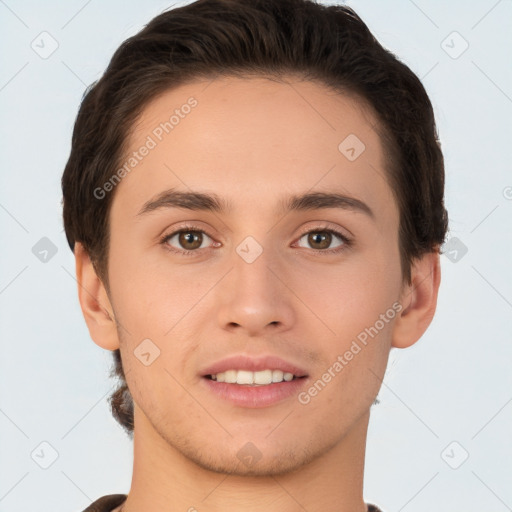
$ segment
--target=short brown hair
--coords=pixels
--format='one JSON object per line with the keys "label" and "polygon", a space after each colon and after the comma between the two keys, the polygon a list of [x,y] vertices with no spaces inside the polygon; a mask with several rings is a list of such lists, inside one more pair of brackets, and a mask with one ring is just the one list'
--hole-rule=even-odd
{"label": "short brown hair", "polygon": [[[448,220],[444,204],[444,163],[431,103],[425,90],[417,76],[376,40],[366,25],[350,7],[339,5],[324,6],[310,0],[198,0],[188,5],[163,12],[150,21],[140,32],[124,41],[115,53],[102,77],[88,88],[82,100],[73,131],[71,152],[62,177],[63,217],[67,240],[72,250],[76,241],[81,242],[91,258],[97,273],[108,291],[109,213],[115,190],[100,199],[93,192],[110,178],[119,167],[132,127],[148,102],[161,93],[196,79],[224,76],[264,76],[277,78],[292,75],[319,82],[340,93],[350,93],[371,107],[378,121],[377,128],[386,148],[386,172],[400,212],[399,241],[403,277],[410,285],[412,261],[425,253],[440,250],[447,232]],[[119,349],[114,351],[114,374],[121,379],[121,385],[110,398],[113,415],[129,434],[133,436],[133,402],[125,380]]]}

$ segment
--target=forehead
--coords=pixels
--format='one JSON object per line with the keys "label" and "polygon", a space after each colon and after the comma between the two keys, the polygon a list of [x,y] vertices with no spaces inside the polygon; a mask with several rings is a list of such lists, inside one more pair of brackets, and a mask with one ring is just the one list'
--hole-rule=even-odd
{"label": "forehead", "polygon": [[392,199],[384,169],[384,149],[370,109],[354,95],[339,94],[316,82],[296,80],[290,77],[285,83],[262,77],[246,78],[224,77],[209,81],[194,81],[166,91],[148,103],[134,125],[128,139],[128,149],[121,164],[134,163],[125,167],[128,171],[117,187],[115,205],[134,217],[142,204],[152,196],[166,189],[173,188],[214,191],[235,206],[242,204],[262,207],[265,202],[282,197],[283,193],[302,193],[311,189],[346,191],[355,196],[364,196],[369,203]]}

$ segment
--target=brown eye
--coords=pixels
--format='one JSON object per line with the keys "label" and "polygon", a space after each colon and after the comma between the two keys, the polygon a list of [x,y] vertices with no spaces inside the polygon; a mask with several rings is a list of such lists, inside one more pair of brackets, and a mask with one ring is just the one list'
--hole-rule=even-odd
{"label": "brown eye", "polygon": [[329,248],[332,238],[332,234],[325,232],[312,232],[308,234],[308,243],[315,249],[325,249]]}
{"label": "brown eye", "polygon": [[180,244],[180,248],[187,250],[192,250],[200,248],[202,243],[203,238],[201,232],[191,231],[185,231],[178,234],[178,243]]}
{"label": "brown eye", "polygon": [[[340,233],[333,230],[325,229],[320,230],[312,230],[302,236],[301,239],[307,237],[307,244],[311,249],[326,252],[333,251],[346,245],[350,245],[348,239]],[[330,247],[336,237],[341,241],[336,246]]]}
{"label": "brown eye", "polygon": [[208,240],[212,241],[211,237],[209,236],[201,230],[195,229],[181,229],[183,230],[176,231],[164,237],[160,242],[166,246],[167,249],[182,254],[190,254],[194,252],[198,252],[198,249],[202,249],[204,242]]}

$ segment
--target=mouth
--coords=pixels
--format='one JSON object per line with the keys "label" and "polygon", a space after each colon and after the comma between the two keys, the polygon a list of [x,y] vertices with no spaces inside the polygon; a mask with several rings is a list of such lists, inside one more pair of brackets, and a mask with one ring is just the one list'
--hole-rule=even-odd
{"label": "mouth", "polygon": [[270,355],[257,357],[251,357],[246,354],[239,354],[219,361],[203,369],[200,373],[202,384],[205,390],[210,396],[236,407],[259,409],[279,405],[286,401],[293,400],[307,384],[310,376],[300,367],[279,357]]}
{"label": "mouth", "polygon": [[296,375],[290,372],[285,372],[279,369],[269,369],[271,368],[258,371],[254,371],[231,369],[214,374],[205,375],[205,378],[221,383],[234,384],[245,386],[257,387],[258,386],[267,386],[274,384],[306,378],[306,375]]}

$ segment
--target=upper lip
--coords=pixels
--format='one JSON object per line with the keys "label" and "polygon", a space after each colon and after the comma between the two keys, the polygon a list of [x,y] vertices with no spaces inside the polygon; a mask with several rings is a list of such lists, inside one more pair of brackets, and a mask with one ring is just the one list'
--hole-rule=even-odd
{"label": "upper lip", "polygon": [[224,372],[228,370],[245,370],[254,372],[268,369],[275,370],[280,370],[286,373],[291,373],[297,377],[307,376],[307,372],[296,365],[286,361],[279,357],[271,355],[261,356],[258,357],[245,355],[233,355],[216,362],[204,368],[201,372],[201,376],[214,375]]}

